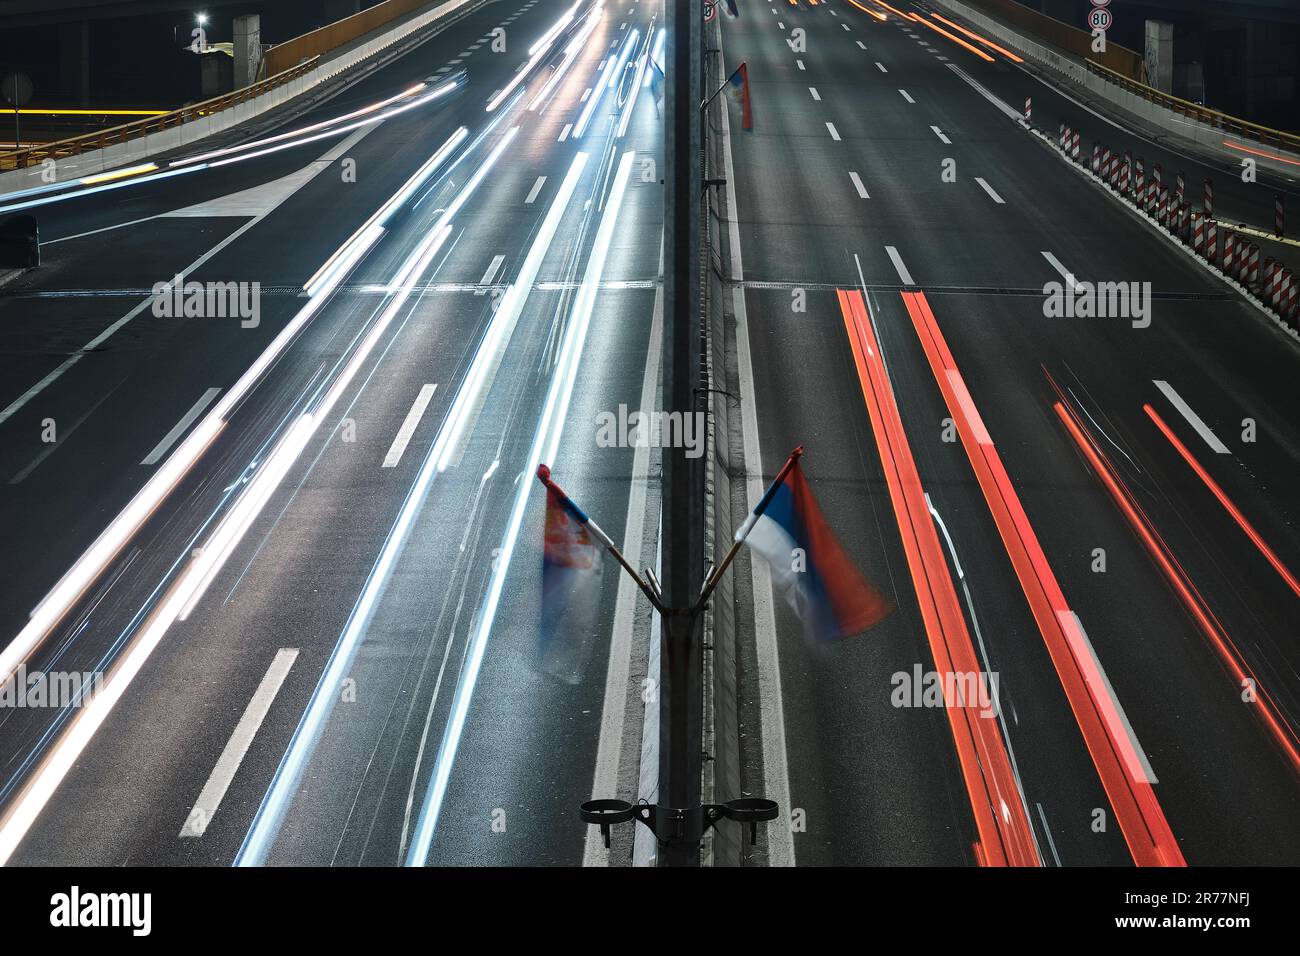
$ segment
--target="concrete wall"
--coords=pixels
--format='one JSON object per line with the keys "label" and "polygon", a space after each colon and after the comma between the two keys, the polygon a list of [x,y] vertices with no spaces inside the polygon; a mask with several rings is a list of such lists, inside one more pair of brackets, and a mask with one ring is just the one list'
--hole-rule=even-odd
{"label": "concrete wall", "polygon": [[[308,73],[260,96],[217,113],[174,127],[101,149],[59,159],[55,169],[55,179],[60,182],[143,162],[158,154],[193,145],[214,134],[226,131],[284,105],[316,87],[373,58],[380,58],[375,67],[390,57],[381,55],[398,53],[397,45],[438,20],[464,9],[482,4],[483,0],[444,0],[421,13],[333,54]],[[0,195],[45,183],[40,165],[0,173]]]}
{"label": "concrete wall", "polygon": [[[959,0],[934,0],[936,6],[946,9],[970,22],[1037,63],[1047,67],[1088,92],[1132,113],[1161,129],[1193,141],[1207,148],[1221,149],[1225,133],[1216,127],[1184,116],[1127,91],[1091,72],[1082,63],[1021,35]],[[1257,156],[1259,166],[1284,175],[1294,176],[1295,166]],[[1300,154],[1281,150],[1271,145],[1259,147],[1300,163]],[[1235,138],[1251,143],[1249,139],[1231,134]]]}

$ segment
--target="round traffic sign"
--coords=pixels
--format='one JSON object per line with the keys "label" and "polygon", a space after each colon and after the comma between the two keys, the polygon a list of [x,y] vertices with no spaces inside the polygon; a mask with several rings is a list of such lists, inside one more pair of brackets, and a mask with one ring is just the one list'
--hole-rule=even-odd
{"label": "round traffic sign", "polygon": [[1092,5],[1095,7],[1106,7],[1110,4],[1111,0],[1091,0]]}
{"label": "round traffic sign", "polygon": [[1090,11],[1087,22],[1091,29],[1105,31],[1113,24],[1113,17],[1109,10],[1100,6]]}
{"label": "round traffic sign", "polygon": [[706,2],[704,5],[704,23],[712,22],[716,15],[717,2]]}

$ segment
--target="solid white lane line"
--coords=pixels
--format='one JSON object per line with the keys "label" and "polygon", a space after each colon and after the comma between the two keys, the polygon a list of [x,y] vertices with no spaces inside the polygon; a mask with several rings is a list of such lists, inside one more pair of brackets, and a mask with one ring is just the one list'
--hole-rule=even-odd
{"label": "solid white lane line", "polygon": [[397,466],[437,387],[436,383],[423,384],[395,437],[382,463],[382,468],[391,468]]}
{"label": "solid white lane line", "polygon": [[914,281],[896,248],[891,245],[885,246],[886,251],[894,265],[902,281],[906,285],[915,285]]}
{"label": "solid white lane line", "polygon": [[1066,269],[1062,263],[1051,253],[1047,251],[1041,251],[1041,254],[1048,262],[1066,281],[1068,287],[1072,292],[1077,284],[1074,275]]}
{"label": "solid white lane line", "polygon": [[543,176],[538,176],[534,184],[527,195],[525,200],[525,204],[532,204],[542,188],[547,178],[544,174]]}
{"label": "solid white lane line", "polygon": [[887,69],[881,62],[877,61],[876,65],[882,73],[887,73],[888,71]]}
{"label": "solid white lane line", "polygon": [[938,126],[932,125],[929,127],[944,144],[951,144],[951,140],[944,134]]}
{"label": "solid white lane line", "polygon": [[221,391],[220,387],[209,387],[205,392],[141,462],[142,465],[155,465],[171,447],[189,428]]}
{"label": "solid white lane line", "polygon": [[819,93],[815,87],[808,87],[811,96],[814,101],[820,101],[821,98]]}
{"label": "solid white lane line", "polygon": [[558,140],[560,142],[564,142],[567,138],[572,128],[572,124],[570,123],[564,126]]}
{"label": "solid white lane line", "polygon": [[297,648],[280,648],[249,703],[178,835],[182,838],[201,837],[212,819],[299,652]]}
{"label": "solid white lane line", "polygon": [[1152,380],[1156,386],[1187,421],[1214,452],[1218,454],[1230,454],[1230,450],[1166,380]]}
{"label": "solid white lane line", "polygon": [[486,287],[493,282],[500,267],[504,260],[504,256],[499,254],[494,256],[481,279],[479,283],[479,288],[473,293],[477,296],[485,295],[487,291]]}
{"label": "solid white lane line", "polygon": [[841,138],[836,128],[832,122],[827,121],[825,124],[831,137],[835,141],[840,141]]}
{"label": "solid white lane line", "polygon": [[916,102],[905,89],[899,89],[898,91],[906,101],[910,104],[914,104]]}
{"label": "solid white lane line", "polygon": [[[791,807],[781,674],[775,619],[775,601],[770,568],[766,561],[750,561],[759,704],[765,795],[783,807]],[[730,134],[729,110],[722,110],[722,137],[732,269],[736,348],[744,454],[746,498],[752,511],[765,492],[757,416],[756,392],[746,310],[743,261]],[[785,820],[767,829],[769,866],[794,866],[797,862],[788,812]]]}
{"label": "solid white lane line", "polygon": [[947,63],[948,68],[964,80],[973,89],[1007,116],[1016,121],[1023,120],[1023,114],[1013,109],[966,73],[954,63]]}
{"label": "solid white lane line", "polygon": [[999,204],[1004,204],[1004,200],[1000,196],[982,177],[975,177],[975,180],[994,201]]}
{"label": "solid white lane line", "polygon": [[851,171],[849,176],[861,198],[866,199],[870,198],[867,190],[858,173]]}

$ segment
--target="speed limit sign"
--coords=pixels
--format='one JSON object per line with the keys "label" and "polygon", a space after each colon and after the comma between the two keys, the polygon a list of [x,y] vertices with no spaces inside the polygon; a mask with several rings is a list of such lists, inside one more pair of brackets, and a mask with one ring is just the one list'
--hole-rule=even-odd
{"label": "speed limit sign", "polygon": [[1105,31],[1112,25],[1113,19],[1112,15],[1109,10],[1103,7],[1098,7],[1091,10],[1088,15],[1087,21],[1090,29]]}
{"label": "speed limit sign", "polygon": [[1092,6],[1097,7],[1106,7],[1110,4],[1111,0],[1091,0]]}

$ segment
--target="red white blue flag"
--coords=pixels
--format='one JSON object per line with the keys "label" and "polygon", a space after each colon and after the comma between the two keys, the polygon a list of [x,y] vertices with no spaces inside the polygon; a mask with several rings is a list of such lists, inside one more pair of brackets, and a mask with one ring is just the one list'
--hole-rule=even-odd
{"label": "red white blue flag", "polygon": [[740,103],[742,110],[742,130],[752,131],[753,125],[749,83],[747,69],[747,63],[742,62],[729,79],[729,95],[736,101]]}
{"label": "red white blue flag", "polygon": [[864,579],[822,515],[799,465],[800,448],[793,455],[736,535],[769,563],[775,584],[802,619],[809,636],[825,642],[863,632],[883,619],[891,611],[888,601]]}
{"label": "red white blue flag", "polygon": [[542,604],[539,649],[542,670],[571,683],[578,683],[581,679],[596,636],[603,569],[603,544],[598,528],[594,528],[586,514],[550,478],[549,467],[540,464],[537,477],[546,485],[547,493],[543,547]]}

